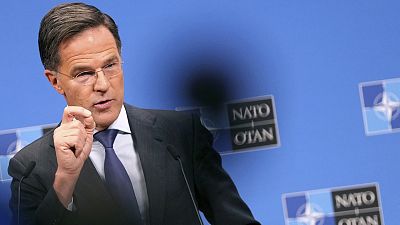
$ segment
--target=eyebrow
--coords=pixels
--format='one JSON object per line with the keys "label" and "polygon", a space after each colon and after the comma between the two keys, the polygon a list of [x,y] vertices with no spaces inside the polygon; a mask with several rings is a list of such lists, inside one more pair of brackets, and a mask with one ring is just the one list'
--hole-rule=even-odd
{"label": "eyebrow", "polygon": [[112,63],[116,61],[119,61],[119,58],[115,55],[110,56],[112,57],[107,57],[109,58],[105,60],[104,66],[105,66],[110,63]]}

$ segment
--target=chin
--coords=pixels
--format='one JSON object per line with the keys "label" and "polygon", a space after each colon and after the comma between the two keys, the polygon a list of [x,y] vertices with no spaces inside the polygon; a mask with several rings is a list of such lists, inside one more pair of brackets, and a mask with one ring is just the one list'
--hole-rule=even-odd
{"label": "chin", "polygon": [[96,125],[96,129],[101,128],[101,129],[105,129],[109,127],[118,117],[118,114],[113,114],[111,115],[95,115],[94,118]]}

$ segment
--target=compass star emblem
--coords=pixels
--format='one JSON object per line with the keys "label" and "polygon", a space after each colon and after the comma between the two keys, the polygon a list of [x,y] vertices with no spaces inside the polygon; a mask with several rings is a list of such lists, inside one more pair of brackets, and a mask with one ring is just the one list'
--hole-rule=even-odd
{"label": "compass star emblem", "polygon": [[376,112],[378,117],[386,121],[390,121],[393,119],[395,119],[399,116],[400,112],[399,108],[400,106],[400,101],[398,97],[392,93],[390,92],[383,92],[383,93],[377,96],[374,101],[374,106],[373,108],[375,112]]}
{"label": "compass star emblem", "polygon": [[297,212],[298,216],[297,217],[297,222],[299,222],[303,223],[307,225],[323,225],[325,216],[324,213],[322,213],[318,206],[315,205],[310,203],[306,203],[306,204],[300,207]]}

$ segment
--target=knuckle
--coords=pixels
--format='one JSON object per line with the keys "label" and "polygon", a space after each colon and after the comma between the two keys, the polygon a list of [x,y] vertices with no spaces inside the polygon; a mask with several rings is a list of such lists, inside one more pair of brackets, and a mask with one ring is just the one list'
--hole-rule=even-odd
{"label": "knuckle", "polygon": [[82,124],[79,120],[74,120],[72,121],[71,122],[72,128],[77,128],[79,129],[84,126]]}
{"label": "knuckle", "polygon": [[65,114],[63,115],[69,115],[71,112],[71,108],[68,106],[67,105],[64,109],[63,113]]}

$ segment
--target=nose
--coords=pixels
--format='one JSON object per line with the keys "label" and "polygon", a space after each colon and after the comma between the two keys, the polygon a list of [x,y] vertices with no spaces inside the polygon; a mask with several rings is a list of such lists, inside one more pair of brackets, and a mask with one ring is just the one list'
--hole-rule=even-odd
{"label": "nose", "polygon": [[103,92],[107,91],[110,85],[108,78],[105,75],[102,69],[96,71],[96,76],[97,78],[94,85],[94,91],[98,91]]}

